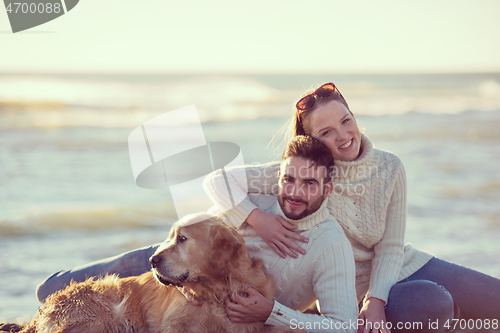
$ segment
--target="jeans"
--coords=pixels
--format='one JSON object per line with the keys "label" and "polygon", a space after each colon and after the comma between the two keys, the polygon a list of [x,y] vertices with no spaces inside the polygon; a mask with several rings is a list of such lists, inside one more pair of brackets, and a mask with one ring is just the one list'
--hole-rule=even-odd
{"label": "jeans", "polygon": [[[393,328],[390,332],[442,332],[446,330],[445,324],[453,327],[453,320],[456,315],[456,308],[460,309],[460,319],[500,319],[500,280],[474,270],[439,259],[434,257],[425,265],[409,277],[395,284],[391,289],[386,307],[386,317],[394,326],[398,323],[406,324],[408,328]],[[422,322],[422,329],[415,329],[409,324]]]}
{"label": "jeans", "polygon": [[151,266],[148,259],[153,255],[160,244],[156,244],[150,246],[131,251],[117,256],[108,258],[88,264],[71,269],[67,271],[60,271],[50,276],[37,287],[36,294],[39,301],[43,302],[47,296],[55,292],[63,289],[70,284],[71,281],[78,282],[82,282],[93,277],[102,277],[108,274],[116,274],[121,277],[137,276],[142,274],[151,270]]}
{"label": "jeans", "polygon": [[[500,319],[500,280],[479,272],[448,262],[434,258],[411,276],[395,284],[391,289],[386,307],[386,318],[393,324],[392,333],[405,332],[431,332],[436,333],[446,331],[444,325],[448,319],[451,322],[455,315],[455,304],[460,308],[460,318],[469,319]],[[37,298],[41,302],[52,293],[65,288],[71,281],[80,282],[92,277],[101,276],[108,274],[117,274],[121,277],[137,276],[150,270],[149,258],[153,255],[159,245],[157,244],[120,255],[95,262],[66,271],[61,271],[52,275],[39,285],[37,289]],[[404,324],[409,325],[421,322],[423,327],[404,328]],[[400,330],[395,326],[401,322],[403,326]]]}

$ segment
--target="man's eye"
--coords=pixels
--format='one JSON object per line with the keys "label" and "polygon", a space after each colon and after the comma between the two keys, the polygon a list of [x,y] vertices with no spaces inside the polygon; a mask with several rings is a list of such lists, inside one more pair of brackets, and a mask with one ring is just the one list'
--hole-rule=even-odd
{"label": "man's eye", "polygon": [[178,235],[177,240],[179,243],[182,243],[188,239],[186,237],[182,235]]}

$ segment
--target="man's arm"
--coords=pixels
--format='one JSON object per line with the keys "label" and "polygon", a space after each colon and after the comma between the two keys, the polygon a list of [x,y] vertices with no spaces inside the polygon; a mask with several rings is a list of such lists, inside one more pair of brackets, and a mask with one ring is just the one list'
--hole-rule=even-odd
{"label": "man's arm", "polygon": [[[328,332],[351,333],[356,332],[358,315],[355,288],[355,268],[351,245],[347,239],[343,238],[326,245],[315,259],[310,267],[299,267],[297,274],[303,269],[310,269],[314,271],[313,277],[314,291],[318,299],[323,316],[302,313],[298,310],[294,310],[276,301],[265,300],[262,295],[252,289],[249,293],[249,297],[244,298],[239,296],[235,297],[234,302],[226,301],[226,306],[230,320],[237,322],[262,321],[266,319],[266,324],[273,326],[288,326],[294,328],[305,328],[309,332]],[[293,288],[300,288],[300,285],[294,285]],[[290,294],[295,290],[289,290]],[[323,241],[321,238],[316,241]]]}
{"label": "man's arm", "polygon": [[265,324],[276,326],[289,325],[295,323],[309,323],[310,327],[316,327],[319,329],[307,329],[308,332],[342,332],[349,333],[356,332],[358,315],[356,294],[355,287],[355,267],[351,244],[345,237],[342,240],[334,241],[325,246],[321,253],[315,260],[313,281],[315,294],[318,299],[321,312],[323,316],[311,314],[305,314],[295,310],[290,309],[279,303],[275,302],[272,312]]}

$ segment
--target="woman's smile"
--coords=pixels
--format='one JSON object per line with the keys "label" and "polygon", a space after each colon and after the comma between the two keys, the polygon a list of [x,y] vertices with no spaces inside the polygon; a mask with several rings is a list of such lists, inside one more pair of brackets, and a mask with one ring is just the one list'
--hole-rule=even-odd
{"label": "woman's smile", "polygon": [[350,140],[346,143],[338,147],[341,150],[350,150],[348,149],[352,148],[353,139]]}

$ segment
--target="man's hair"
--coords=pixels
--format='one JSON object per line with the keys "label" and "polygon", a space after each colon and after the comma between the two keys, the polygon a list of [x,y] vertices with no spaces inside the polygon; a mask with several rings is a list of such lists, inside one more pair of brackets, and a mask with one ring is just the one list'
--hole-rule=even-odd
{"label": "man's hair", "polygon": [[322,166],[326,168],[326,175],[325,182],[330,181],[334,166],[334,160],[331,152],[327,146],[319,140],[309,136],[300,135],[293,138],[286,147],[282,155],[281,162],[290,157],[300,157],[312,161],[314,166],[318,167]]}

